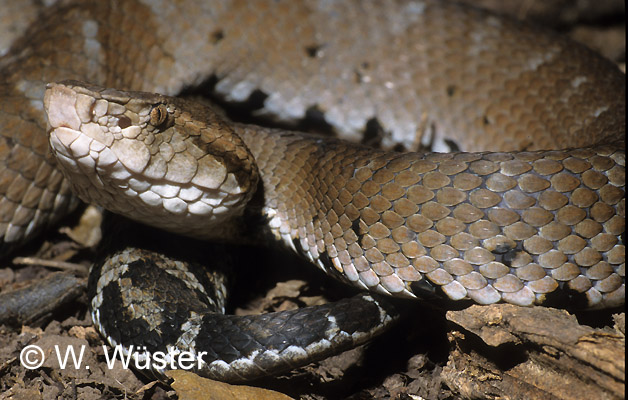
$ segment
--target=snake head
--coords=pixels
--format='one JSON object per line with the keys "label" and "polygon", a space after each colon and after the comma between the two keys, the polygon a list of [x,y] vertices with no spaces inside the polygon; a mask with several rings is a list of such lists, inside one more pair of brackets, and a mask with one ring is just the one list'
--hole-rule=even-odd
{"label": "snake head", "polygon": [[[93,86],[74,81],[49,84],[45,93],[44,104],[50,125],[49,138],[50,148],[64,174],[71,180],[73,189],[81,199],[138,221],[186,235],[213,238],[206,228],[208,221],[214,223],[239,217],[256,188],[259,177],[253,157],[239,137],[224,124],[217,114],[207,107],[175,98],[140,92],[127,92]],[[221,236],[225,233],[217,229],[214,234]]]}

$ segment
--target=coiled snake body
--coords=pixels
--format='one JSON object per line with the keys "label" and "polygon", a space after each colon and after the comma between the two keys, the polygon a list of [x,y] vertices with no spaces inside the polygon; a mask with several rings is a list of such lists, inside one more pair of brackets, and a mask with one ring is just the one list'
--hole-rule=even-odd
{"label": "coiled snake body", "polygon": [[[116,2],[65,9],[53,17],[74,28],[80,40],[52,27],[31,34],[41,42],[2,61],[9,78],[2,88],[2,131],[19,132],[22,125],[41,124],[40,102],[28,111],[38,115],[29,120],[14,104],[16,99],[40,98],[43,82],[74,78],[111,86],[173,93],[214,73],[217,91],[236,101],[248,98],[255,88],[266,94],[263,111],[284,118],[322,112],[326,122],[346,138],[355,138],[357,131],[371,126],[387,133],[383,146],[415,140],[418,133],[429,132],[438,144],[445,138],[456,142],[466,152],[444,154],[393,153],[300,134],[229,123],[207,108],[166,96],[117,91],[71,82],[49,85],[44,103],[52,129],[50,143],[61,168],[79,197],[146,223],[202,239],[229,239],[243,235],[255,241],[250,227],[264,220],[270,233],[330,272],[365,289],[411,298],[436,289],[452,299],[469,298],[483,304],[504,301],[521,305],[544,304],[562,297],[595,308],[625,303],[624,245],[625,129],[625,77],[613,64],[570,42],[517,23],[455,5],[432,1],[400,2],[395,7],[366,3],[350,9],[351,3],[289,2],[250,11],[244,3],[226,2],[204,11],[202,2],[184,7],[152,8],[130,2]],[[7,161],[7,174],[21,171],[6,189],[5,242],[20,240],[66,206],[67,183],[43,161],[43,138],[9,133],[12,154],[28,151],[24,168]],[[125,54],[146,54],[152,63],[126,58]],[[62,188],[53,203],[45,200],[54,188]],[[54,40],[68,42],[63,51],[51,47]],[[274,35],[278,24],[290,34],[284,38]],[[187,24],[157,23],[160,19],[186,20]],[[299,86],[307,96],[296,95]]]}

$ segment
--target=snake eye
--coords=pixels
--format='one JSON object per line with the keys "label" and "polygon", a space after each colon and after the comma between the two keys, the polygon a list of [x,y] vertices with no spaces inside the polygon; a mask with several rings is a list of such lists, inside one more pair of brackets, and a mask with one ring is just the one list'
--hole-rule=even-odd
{"label": "snake eye", "polygon": [[166,121],[168,114],[167,107],[163,104],[160,104],[153,106],[150,112],[150,125],[157,127],[161,125]]}

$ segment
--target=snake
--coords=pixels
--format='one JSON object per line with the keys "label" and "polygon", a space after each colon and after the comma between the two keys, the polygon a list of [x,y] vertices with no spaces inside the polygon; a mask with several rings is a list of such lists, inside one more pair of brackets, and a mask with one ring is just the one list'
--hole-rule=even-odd
{"label": "snake", "polygon": [[[557,305],[597,308],[618,306],[625,303],[625,75],[611,62],[580,45],[542,29],[459,4],[436,1],[396,1],[394,5],[356,1],[224,2],[189,1],[167,2],[70,2],[55,8],[1,59],[0,117],[3,163],[0,209],[3,250],[25,241],[72,209],[78,197],[147,224],[197,239],[280,241],[330,274],[358,287],[386,295],[414,298],[436,293],[453,300],[469,299],[481,304],[506,302],[522,306]],[[313,118],[338,135],[338,139],[231,122],[210,107],[170,96],[190,87],[201,85],[228,101],[251,103],[257,116],[290,121]],[[434,152],[398,152],[425,141],[432,142]],[[354,143],[378,136],[382,150]],[[445,153],[452,142],[456,151]]]}

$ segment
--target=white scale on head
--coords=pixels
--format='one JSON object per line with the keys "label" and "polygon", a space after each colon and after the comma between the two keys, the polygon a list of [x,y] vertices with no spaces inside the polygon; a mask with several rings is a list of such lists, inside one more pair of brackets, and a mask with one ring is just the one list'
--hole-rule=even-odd
{"label": "white scale on head", "polygon": [[[52,149],[66,174],[71,175],[70,179],[75,190],[83,200],[101,205],[110,210],[140,221],[186,234],[208,236],[207,223],[226,221],[239,212],[230,208],[244,197],[234,175],[228,172],[223,164],[210,155],[197,158],[185,151],[185,143],[173,133],[170,142],[164,141],[153,155],[148,147],[154,139],[142,132],[150,120],[152,105],[129,102],[125,105],[79,92],[82,88],[75,89],[59,84],[52,84],[46,91],[44,103],[52,130],[49,138]],[[167,113],[164,104],[158,112]]]}

